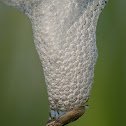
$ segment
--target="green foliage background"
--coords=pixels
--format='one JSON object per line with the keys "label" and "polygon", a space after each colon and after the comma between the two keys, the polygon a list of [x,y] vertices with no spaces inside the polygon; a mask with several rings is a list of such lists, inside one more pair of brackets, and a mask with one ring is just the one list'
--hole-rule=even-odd
{"label": "green foliage background", "polygon": [[[44,126],[48,118],[48,103],[45,83],[41,64],[33,42],[32,31],[31,25],[29,19],[21,12],[13,8],[5,6],[4,4],[0,4],[0,126]],[[126,65],[126,0],[109,0],[109,3],[108,3],[100,16],[99,21],[97,27],[97,40],[98,52],[99,56],[95,70],[95,75],[93,87],[90,98],[88,103],[89,107],[84,115],[80,119],[73,123],[68,126],[115,126],[126,125]]]}

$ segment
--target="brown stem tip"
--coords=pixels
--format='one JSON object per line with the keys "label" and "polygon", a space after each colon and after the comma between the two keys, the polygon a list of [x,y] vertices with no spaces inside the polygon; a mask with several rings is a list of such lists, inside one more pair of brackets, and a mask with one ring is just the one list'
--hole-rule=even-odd
{"label": "brown stem tip", "polygon": [[76,108],[71,111],[68,112],[58,117],[60,118],[57,119],[48,121],[46,125],[47,126],[65,126],[65,125],[70,123],[76,120],[80,117],[85,113],[85,106],[80,106]]}

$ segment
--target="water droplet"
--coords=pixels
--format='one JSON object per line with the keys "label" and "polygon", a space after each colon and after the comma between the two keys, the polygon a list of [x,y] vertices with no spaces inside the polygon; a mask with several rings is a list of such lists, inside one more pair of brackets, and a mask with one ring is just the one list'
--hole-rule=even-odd
{"label": "water droplet", "polygon": [[86,105],[85,108],[89,108],[89,105]]}

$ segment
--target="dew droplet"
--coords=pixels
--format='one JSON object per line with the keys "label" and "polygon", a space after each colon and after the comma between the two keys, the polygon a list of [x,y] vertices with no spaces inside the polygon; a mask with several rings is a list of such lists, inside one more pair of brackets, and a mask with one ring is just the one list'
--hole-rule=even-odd
{"label": "dew droplet", "polygon": [[86,105],[85,108],[89,108],[89,105]]}

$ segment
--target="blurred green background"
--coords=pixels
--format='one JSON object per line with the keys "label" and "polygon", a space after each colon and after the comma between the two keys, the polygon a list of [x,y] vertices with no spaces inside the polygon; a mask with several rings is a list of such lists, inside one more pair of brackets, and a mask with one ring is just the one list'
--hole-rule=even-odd
{"label": "blurred green background", "polygon": [[[44,126],[48,118],[48,103],[45,83],[41,64],[33,42],[32,30],[30,22],[27,16],[26,16],[21,12],[13,8],[5,6],[4,4],[0,4],[0,126]],[[88,103],[89,107],[84,115],[80,119],[73,123],[67,126],[113,126],[126,125],[126,0],[109,0],[109,1],[105,8],[100,16],[97,27],[97,40],[98,52],[99,56],[95,70],[95,75],[93,87],[90,98]]]}

